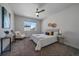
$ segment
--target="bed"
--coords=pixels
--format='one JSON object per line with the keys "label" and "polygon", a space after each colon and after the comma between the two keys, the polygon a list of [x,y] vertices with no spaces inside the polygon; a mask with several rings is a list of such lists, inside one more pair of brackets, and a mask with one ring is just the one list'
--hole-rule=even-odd
{"label": "bed", "polygon": [[41,48],[51,44],[56,42],[57,40],[57,34],[59,33],[55,32],[54,33],[53,37],[52,35],[40,34],[32,34],[31,39],[32,40],[36,43],[36,45],[35,50],[38,51],[36,50],[41,50]]}

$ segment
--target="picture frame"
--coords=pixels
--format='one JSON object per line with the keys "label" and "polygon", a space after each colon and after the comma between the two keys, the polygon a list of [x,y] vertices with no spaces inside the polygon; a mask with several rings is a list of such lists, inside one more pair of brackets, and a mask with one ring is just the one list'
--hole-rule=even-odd
{"label": "picture frame", "polygon": [[2,28],[6,29],[10,29],[11,19],[11,15],[4,6],[3,8],[2,6]]}

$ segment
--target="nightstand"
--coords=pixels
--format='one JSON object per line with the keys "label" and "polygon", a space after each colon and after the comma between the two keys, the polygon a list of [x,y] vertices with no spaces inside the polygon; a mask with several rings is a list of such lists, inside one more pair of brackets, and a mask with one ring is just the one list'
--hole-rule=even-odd
{"label": "nightstand", "polygon": [[57,36],[57,38],[58,42],[64,44],[64,36],[60,34]]}

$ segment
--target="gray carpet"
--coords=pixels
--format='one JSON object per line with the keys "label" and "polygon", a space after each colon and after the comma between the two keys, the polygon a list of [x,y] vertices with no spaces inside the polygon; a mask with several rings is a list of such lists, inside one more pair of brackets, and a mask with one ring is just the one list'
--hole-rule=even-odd
{"label": "gray carpet", "polygon": [[50,45],[43,48],[42,49],[41,51],[36,51],[34,50],[35,46],[34,42],[29,40],[29,38],[25,38],[27,39],[19,40],[15,40],[17,41],[13,43],[12,46],[11,51],[8,51],[3,54],[3,56],[78,56],[79,54],[79,50],[65,45],[59,43],[55,43]]}

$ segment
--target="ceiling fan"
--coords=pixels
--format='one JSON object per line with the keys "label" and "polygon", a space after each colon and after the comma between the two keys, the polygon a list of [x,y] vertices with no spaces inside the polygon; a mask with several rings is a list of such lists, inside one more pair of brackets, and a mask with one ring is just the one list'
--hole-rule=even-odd
{"label": "ceiling fan", "polygon": [[46,9],[39,10],[37,7],[36,12],[36,16],[39,17],[39,13],[46,11],[44,10]]}

